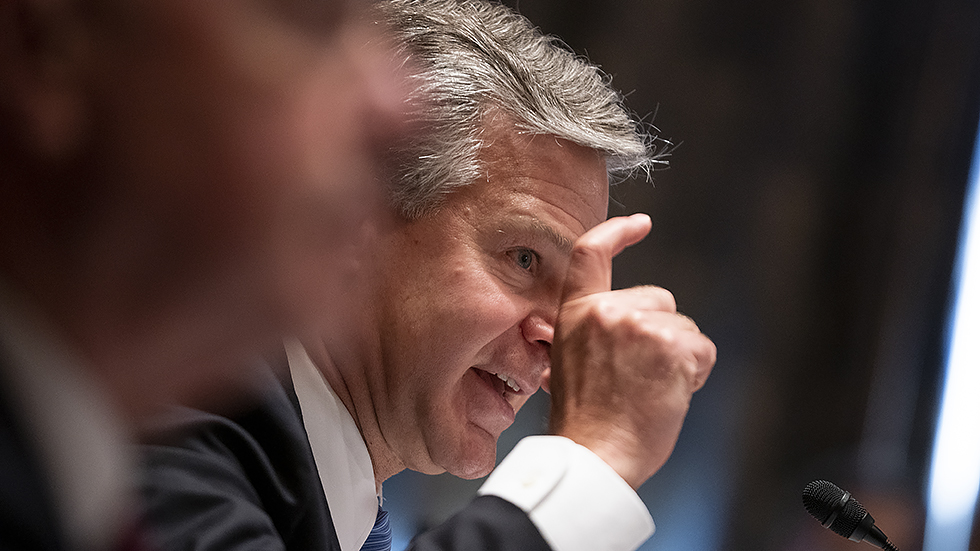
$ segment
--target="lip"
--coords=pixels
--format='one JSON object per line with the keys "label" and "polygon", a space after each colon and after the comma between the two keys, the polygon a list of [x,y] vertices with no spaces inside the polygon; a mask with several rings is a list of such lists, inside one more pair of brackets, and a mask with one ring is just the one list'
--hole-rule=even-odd
{"label": "lip", "polygon": [[490,372],[473,366],[471,369],[478,380],[478,385],[482,392],[482,399],[471,402],[472,406],[483,402],[483,407],[470,411],[475,415],[471,417],[471,421],[493,435],[498,435],[513,423],[516,415],[515,408],[506,398],[504,394],[516,395],[506,385],[503,381]]}

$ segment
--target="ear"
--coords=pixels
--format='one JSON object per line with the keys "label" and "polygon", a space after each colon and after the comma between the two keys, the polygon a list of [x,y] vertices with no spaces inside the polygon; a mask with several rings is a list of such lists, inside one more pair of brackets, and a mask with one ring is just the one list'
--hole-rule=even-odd
{"label": "ear", "polygon": [[88,60],[83,17],[77,15],[75,2],[71,0],[3,0],[0,4],[0,121],[7,128],[3,131],[23,153],[46,160],[66,156],[79,147],[86,125],[86,103],[83,96],[83,77]]}

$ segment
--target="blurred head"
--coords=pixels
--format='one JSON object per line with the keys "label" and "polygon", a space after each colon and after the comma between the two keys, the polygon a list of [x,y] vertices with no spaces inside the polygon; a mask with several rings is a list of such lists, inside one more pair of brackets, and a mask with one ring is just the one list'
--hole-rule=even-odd
{"label": "blurred head", "polygon": [[0,199],[0,276],[42,310],[129,411],[137,412],[162,401],[209,395],[242,377],[236,370],[243,358],[311,320],[343,315],[330,309],[336,297],[338,264],[349,255],[361,220],[377,206],[374,171],[403,101],[387,50],[353,1],[121,0],[10,0],[0,8],[0,169],[5,177]]}
{"label": "blurred head", "polygon": [[584,232],[606,218],[609,173],[646,168],[655,160],[649,143],[598,69],[533,28],[526,20],[501,5],[486,2],[389,0],[380,5],[400,47],[415,60],[409,74],[412,119],[427,130],[402,148],[400,171],[391,191],[402,217],[380,240],[378,255],[380,293],[372,308],[374,326],[364,333],[371,361],[357,363],[343,374],[358,411],[373,411],[377,422],[359,419],[377,467],[436,473],[446,471],[469,478],[485,475],[494,465],[497,437],[513,422],[515,411],[538,389],[542,373],[549,365],[549,352],[571,245]]}

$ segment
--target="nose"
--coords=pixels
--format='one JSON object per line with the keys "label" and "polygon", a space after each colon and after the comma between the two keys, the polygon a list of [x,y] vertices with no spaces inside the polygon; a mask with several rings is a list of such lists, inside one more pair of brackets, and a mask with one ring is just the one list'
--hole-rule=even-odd
{"label": "nose", "polygon": [[541,316],[533,313],[524,318],[521,324],[521,331],[526,341],[533,345],[539,345],[549,351],[554,338],[554,325]]}
{"label": "nose", "polygon": [[520,327],[523,338],[529,343],[532,361],[534,368],[540,370],[538,383],[546,392],[550,392],[550,352],[554,337],[554,322],[544,317],[539,314],[531,313],[521,322]]}

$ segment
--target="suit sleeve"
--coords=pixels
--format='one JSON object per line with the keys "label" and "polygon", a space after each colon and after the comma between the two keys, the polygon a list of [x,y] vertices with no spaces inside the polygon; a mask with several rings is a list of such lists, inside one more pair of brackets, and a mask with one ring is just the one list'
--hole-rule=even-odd
{"label": "suit sleeve", "polygon": [[472,550],[503,551],[550,551],[551,549],[527,514],[514,504],[495,496],[480,496],[464,509],[439,526],[416,537],[409,548],[410,551],[439,551]]}

